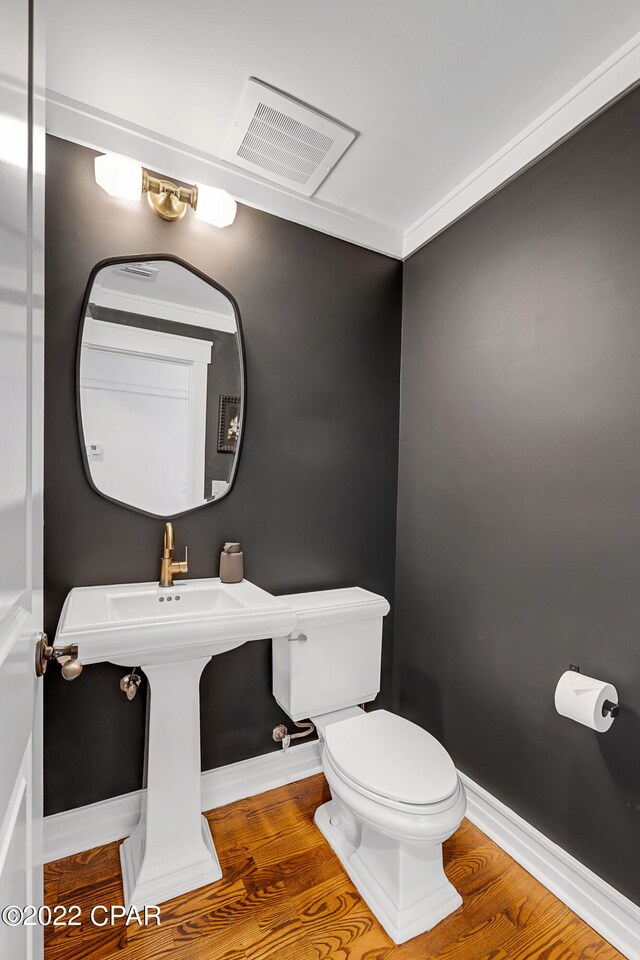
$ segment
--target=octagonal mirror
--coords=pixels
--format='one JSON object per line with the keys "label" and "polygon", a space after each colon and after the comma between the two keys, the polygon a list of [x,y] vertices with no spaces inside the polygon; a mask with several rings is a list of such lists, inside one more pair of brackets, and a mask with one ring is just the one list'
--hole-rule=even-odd
{"label": "octagonal mirror", "polygon": [[171,257],[156,256],[113,259],[99,264],[92,270],[82,310],[77,363],[77,390],[80,436],[87,477],[99,494],[137,511],[159,517],[177,516],[222,498],[230,492],[237,470],[242,436],[245,384],[241,321],[235,300],[224,288],[189,265]]}

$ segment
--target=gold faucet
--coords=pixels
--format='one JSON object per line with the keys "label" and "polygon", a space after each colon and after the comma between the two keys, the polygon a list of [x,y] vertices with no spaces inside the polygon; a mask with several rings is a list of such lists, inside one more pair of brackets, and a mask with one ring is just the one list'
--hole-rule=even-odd
{"label": "gold faucet", "polygon": [[185,547],[185,555],[183,561],[174,561],[172,556],[175,545],[173,524],[168,521],[165,525],[163,544],[163,553],[161,563],[161,573],[159,583],[160,587],[173,587],[173,574],[188,573],[188,554],[187,547]]}

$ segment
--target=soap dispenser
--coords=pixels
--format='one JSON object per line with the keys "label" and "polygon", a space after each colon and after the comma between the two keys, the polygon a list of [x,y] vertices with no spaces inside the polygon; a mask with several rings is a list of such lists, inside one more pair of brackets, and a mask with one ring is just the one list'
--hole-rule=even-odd
{"label": "soap dispenser", "polygon": [[244,559],[240,544],[232,542],[226,542],[220,557],[220,580],[224,583],[237,583],[242,581],[244,577]]}

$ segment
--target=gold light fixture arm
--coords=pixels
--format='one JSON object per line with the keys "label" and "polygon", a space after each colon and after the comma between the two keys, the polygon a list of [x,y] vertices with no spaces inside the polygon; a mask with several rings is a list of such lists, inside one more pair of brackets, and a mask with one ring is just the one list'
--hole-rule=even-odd
{"label": "gold light fixture arm", "polygon": [[142,172],[142,192],[147,194],[148,201],[153,210],[165,220],[174,221],[181,219],[186,213],[187,205],[195,211],[197,206],[198,192],[197,186],[187,187],[177,185],[169,181],[151,176],[145,168]]}

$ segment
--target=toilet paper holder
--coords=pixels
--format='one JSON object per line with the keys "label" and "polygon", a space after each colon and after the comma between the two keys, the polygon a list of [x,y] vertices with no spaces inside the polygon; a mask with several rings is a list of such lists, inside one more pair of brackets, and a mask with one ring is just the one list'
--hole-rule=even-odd
{"label": "toilet paper holder", "polygon": [[[602,715],[606,717],[608,715],[615,719],[620,714],[620,705],[607,699],[602,705]],[[580,672],[580,666],[573,664],[569,664],[569,671]]]}

